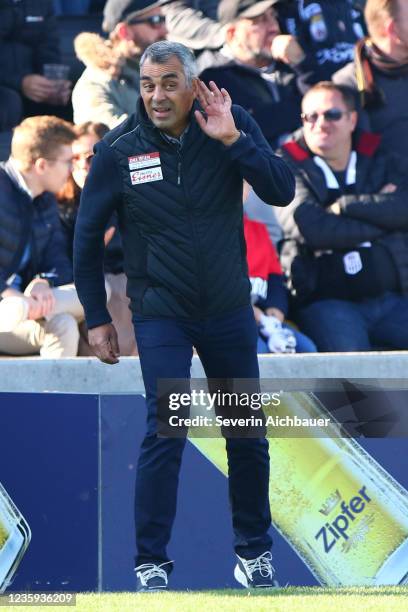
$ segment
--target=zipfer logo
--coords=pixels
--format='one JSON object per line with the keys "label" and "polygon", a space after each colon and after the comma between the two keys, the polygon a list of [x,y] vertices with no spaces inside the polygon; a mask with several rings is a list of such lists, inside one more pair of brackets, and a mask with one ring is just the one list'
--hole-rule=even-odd
{"label": "zipfer logo", "polygon": [[315,536],[315,540],[320,540],[322,544],[325,553],[329,553],[339,540],[348,540],[349,536],[347,532],[349,528],[355,520],[357,515],[364,511],[371,500],[366,491],[366,487],[364,485],[358,492],[359,495],[356,495],[351,498],[348,504],[343,500],[340,506],[340,512],[331,523],[326,522],[324,526],[319,530]]}

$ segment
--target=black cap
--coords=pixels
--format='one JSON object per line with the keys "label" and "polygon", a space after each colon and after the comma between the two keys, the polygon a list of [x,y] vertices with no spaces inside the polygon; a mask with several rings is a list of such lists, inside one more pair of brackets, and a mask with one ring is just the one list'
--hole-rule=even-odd
{"label": "black cap", "polygon": [[104,9],[104,18],[102,27],[105,32],[112,32],[118,23],[126,21],[134,17],[141,15],[149,10],[166,4],[170,0],[107,0]]}
{"label": "black cap", "polygon": [[222,0],[218,6],[218,19],[220,23],[225,24],[233,21],[238,18],[254,18],[261,15],[270,7],[282,1],[280,0],[262,0],[258,1],[254,0]]}

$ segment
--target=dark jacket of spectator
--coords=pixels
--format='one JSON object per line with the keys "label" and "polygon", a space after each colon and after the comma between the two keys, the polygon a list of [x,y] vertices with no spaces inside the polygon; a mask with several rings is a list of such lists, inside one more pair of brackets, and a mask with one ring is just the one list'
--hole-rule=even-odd
{"label": "dark jacket of spectator", "polygon": [[[66,249],[60,226],[55,197],[51,193],[45,192],[32,200],[19,186],[12,167],[9,162],[0,164],[0,191],[1,195],[0,218],[0,293],[6,289],[8,279],[14,274],[19,273],[25,285],[38,273],[56,272],[55,285],[62,285],[72,282],[72,268],[66,255]],[[19,268],[25,249],[30,246],[30,260],[22,274]]]}
{"label": "dark jacket of spectator", "polygon": [[295,35],[306,56],[304,60],[296,66],[297,73],[301,75],[307,75],[307,82],[311,84],[324,80],[329,80],[332,74],[353,60],[354,46],[356,42],[366,34],[364,18],[360,9],[353,0],[321,0],[317,3],[311,0],[304,0],[298,3],[298,12],[296,21],[295,32],[289,32]]}
{"label": "dark jacket of spectator", "polygon": [[33,73],[42,74],[44,64],[51,63],[58,63],[60,59],[56,19],[53,13],[53,0],[22,0],[18,2],[11,0],[0,0],[0,84],[13,89],[20,91],[23,77]]}
{"label": "dark jacket of spectator", "polygon": [[270,145],[275,148],[279,143],[279,138],[296,130],[300,125],[300,112],[301,96],[297,87],[297,78],[291,69],[281,62],[272,62],[270,66],[264,70],[259,69],[239,63],[229,58],[221,52],[213,53],[208,51],[203,53],[198,62],[199,67],[202,71],[200,77],[207,85],[210,80],[214,80],[218,87],[224,87],[230,95],[234,103],[239,105],[246,109],[257,122]]}
{"label": "dark jacket of spectator", "polygon": [[[58,205],[58,211],[62,230],[67,248],[67,254],[72,264],[73,261],[73,251],[74,233],[80,199],[81,190],[75,183],[71,177],[64,190],[57,195]],[[114,228],[115,230],[105,249],[104,260],[104,273],[117,274],[123,273],[123,255],[122,244],[118,227],[117,218],[116,213],[108,222],[107,228]]]}
{"label": "dark jacket of spectator", "polygon": [[[356,53],[355,61],[349,64],[332,76],[336,84],[346,85],[359,92],[361,106],[363,111],[360,115],[360,126],[382,135],[382,143],[386,148],[408,158],[408,65],[396,66],[390,63],[380,69],[370,60],[375,52],[372,46],[366,41]],[[360,88],[357,83],[357,71],[362,75]]]}
{"label": "dark jacket of spectator", "polygon": [[[357,135],[353,148],[356,153],[356,176],[354,185],[339,185],[338,189],[329,188],[322,170],[315,162],[299,131],[294,140],[283,145],[283,156],[291,165],[296,177],[296,195],[291,205],[285,209],[277,209],[277,216],[283,228],[284,238],[281,247],[281,262],[290,279],[292,288],[297,297],[304,302],[327,298],[355,300],[382,295],[387,291],[397,291],[408,295],[408,160],[379,149],[380,138],[377,134],[362,133]],[[344,268],[344,257],[351,252],[358,252],[363,264],[362,270],[355,274],[346,274]],[[395,193],[381,193],[382,188],[390,183],[397,186]]]}
{"label": "dark jacket of spectator", "polygon": [[[143,103],[139,100],[138,112],[108,134],[95,148],[96,153],[84,188],[76,227],[74,247],[74,268],[78,294],[86,299],[84,305],[88,326],[94,327],[111,321],[107,311],[101,307],[105,294],[102,270],[103,244],[97,250],[94,245],[100,238],[112,213],[117,209],[124,250],[128,289],[133,311],[146,316],[199,318],[228,312],[249,304],[249,290],[242,223],[242,176],[268,204],[287,205],[293,197],[294,179],[286,164],[274,155],[256,124],[241,107],[232,106],[236,126],[244,132],[232,146],[226,147],[205,135],[192,115],[181,146],[168,142],[147,117]],[[143,156],[159,156],[160,165],[141,172],[134,170],[146,163]]]}

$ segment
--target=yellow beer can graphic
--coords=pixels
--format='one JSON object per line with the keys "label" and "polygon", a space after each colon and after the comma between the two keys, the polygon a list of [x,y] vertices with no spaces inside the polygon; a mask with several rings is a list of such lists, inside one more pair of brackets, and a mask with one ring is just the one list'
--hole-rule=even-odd
{"label": "yellow beer can graphic", "polygon": [[[408,492],[354,440],[348,436],[313,394],[300,392],[283,392],[279,406],[265,405],[264,412],[268,423],[295,421],[299,424],[289,432],[290,427],[274,429],[274,425],[268,424],[268,431],[271,472],[269,492],[273,525],[294,549],[320,583],[329,586],[364,585],[395,585],[408,583]],[[190,439],[223,473],[227,474],[225,442],[222,438],[197,438]],[[323,427],[310,426],[306,423],[316,423],[325,422]]]}
{"label": "yellow beer can graphic", "polygon": [[10,583],[27,548],[31,539],[31,532],[29,526],[20,512],[17,508],[0,482],[0,594],[4,591]]}

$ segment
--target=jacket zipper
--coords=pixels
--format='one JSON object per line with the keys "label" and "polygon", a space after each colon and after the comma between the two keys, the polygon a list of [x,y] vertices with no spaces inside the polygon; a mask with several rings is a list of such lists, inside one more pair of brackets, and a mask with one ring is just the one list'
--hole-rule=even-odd
{"label": "jacket zipper", "polygon": [[190,225],[192,230],[192,235],[194,243],[194,248],[196,255],[196,260],[198,265],[199,279],[198,277],[199,290],[200,312],[201,317],[203,317],[205,313],[205,309],[206,293],[203,286],[204,278],[204,268],[202,264],[202,260],[198,246],[199,243],[197,234],[191,209],[188,205],[189,199],[185,186],[185,182],[182,179],[182,163],[181,146],[177,147],[178,161],[178,171],[177,184],[182,187],[185,200],[185,203]]}

